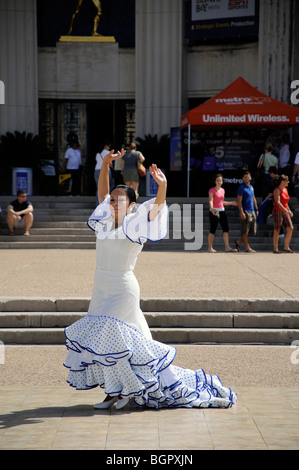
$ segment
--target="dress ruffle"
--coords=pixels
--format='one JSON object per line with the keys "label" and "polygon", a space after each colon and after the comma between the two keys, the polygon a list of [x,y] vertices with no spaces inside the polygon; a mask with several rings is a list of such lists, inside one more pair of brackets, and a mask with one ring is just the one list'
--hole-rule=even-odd
{"label": "dress ruffle", "polygon": [[79,390],[89,389],[99,386],[109,395],[120,395],[132,398],[137,405],[154,408],[169,407],[229,407],[236,401],[236,396],[230,389],[223,386],[218,376],[212,376],[206,373],[201,369],[194,371],[171,365],[176,355],[176,348],[147,338],[141,333],[120,320],[107,316],[86,315],[86,316],[65,329],[66,341],[68,352],[64,365],[70,369],[67,380],[72,386]]}
{"label": "dress ruffle", "polygon": [[89,218],[87,224],[89,228],[97,233],[102,232],[108,233],[111,229],[113,224],[113,220],[109,205],[110,203],[110,196],[107,196],[95,209]]}
{"label": "dress ruffle", "polygon": [[[125,216],[123,220],[122,227],[124,233],[131,242],[142,244],[147,240],[154,241],[158,241],[162,239],[167,235],[168,227],[168,208],[166,203],[153,221],[148,221],[148,216],[155,203],[155,197],[138,205],[135,211]],[[107,196],[103,202],[99,204],[90,217],[87,222],[88,227],[96,232],[98,237],[102,239],[107,237],[111,232],[113,225],[113,218],[111,214],[109,203],[110,203],[110,196]],[[116,231],[116,236],[118,236]]]}

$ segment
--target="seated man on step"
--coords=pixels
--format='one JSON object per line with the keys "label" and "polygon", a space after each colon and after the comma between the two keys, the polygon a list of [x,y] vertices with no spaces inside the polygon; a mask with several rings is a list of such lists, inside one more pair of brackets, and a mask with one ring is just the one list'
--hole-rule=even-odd
{"label": "seated man on step", "polygon": [[27,196],[25,190],[19,190],[17,193],[17,198],[8,205],[7,210],[7,223],[9,230],[9,235],[14,235],[14,228],[24,228],[24,235],[28,236],[30,233],[29,231],[33,223],[33,207],[31,203],[27,200]]}

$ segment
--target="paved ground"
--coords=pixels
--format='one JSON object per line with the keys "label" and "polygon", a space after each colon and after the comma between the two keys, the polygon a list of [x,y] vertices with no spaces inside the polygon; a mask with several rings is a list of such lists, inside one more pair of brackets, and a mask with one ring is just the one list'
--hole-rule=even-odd
{"label": "paved ground", "polygon": [[[129,407],[121,411],[94,411],[92,404],[101,400],[104,395],[100,389],[81,392],[75,391],[65,384],[67,372],[62,365],[65,355],[64,346],[5,346],[0,369],[0,449],[102,449],[115,451],[125,449],[175,450],[218,449],[299,449],[299,350],[288,346],[251,346],[233,345],[229,346],[189,345],[179,346],[175,364],[193,369],[202,367],[209,373],[218,374],[224,383],[238,393],[238,404],[227,410],[141,410]],[[260,298],[283,299],[299,298],[299,255],[263,253],[252,254],[238,253],[155,253],[145,252],[139,257],[135,272],[140,284],[142,297]],[[1,264],[0,297],[89,297],[93,288],[94,250],[0,250]]]}
{"label": "paved ground", "polygon": [[[289,298],[299,298],[299,254],[247,253],[242,252],[238,253],[176,252],[142,252],[138,258],[135,273],[140,285],[141,297],[204,298],[218,297],[225,298]],[[95,250],[0,250],[1,269],[0,276],[0,297],[18,296],[27,297],[90,297],[92,291],[95,262]]]}

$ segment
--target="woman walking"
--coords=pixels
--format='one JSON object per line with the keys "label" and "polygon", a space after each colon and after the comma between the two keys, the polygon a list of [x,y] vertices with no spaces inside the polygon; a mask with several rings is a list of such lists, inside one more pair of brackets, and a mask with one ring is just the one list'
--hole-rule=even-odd
{"label": "woman walking", "polygon": [[109,195],[109,165],[111,161],[122,157],[123,153],[113,154],[113,150],[104,159],[99,178],[99,204],[87,223],[97,234],[96,257],[96,266],[93,292],[87,315],[69,327],[65,331],[68,354],[64,365],[70,369],[67,381],[78,390],[88,389],[98,386],[105,389],[106,397],[104,401],[95,405],[95,409],[107,409],[117,402],[116,408],[121,410],[131,399],[138,405],[154,408],[169,407],[230,407],[236,400],[236,395],[228,388],[223,386],[218,376],[207,375],[202,369],[194,371],[171,365],[177,352],[175,348],[153,340],[150,330],[140,307],[140,294],[138,282],[133,272],[137,257],[147,239],[158,240],[166,236],[168,223],[168,209],[165,201],[167,182],[165,176],[155,164],[148,169],[158,185],[157,198],[141,203],[136,211],[136,192],[127,186],[117,186]]}
{"label": "woman walking", "polygon": [[289,246],[292,234],[294,228],[291,219],[293,216],[293,214],[289,207],[288,203],[290,198],[288,192],[287,188],[289,183],[289,178],[285,175],[280,175],[279,180],[279,184],[277,188],[273,191],[274,205],[272,214],[273,216],[274,231],[273,234],[273,253],[277,254],[281,253],[278,249],[278,245],[280,230],[283,225],[286,229],[286,233],[284,241],[284,246],[283,251],[289,253],[295,253]]}
{"label": "woman walking", "polygon": [[124,154],[123,159],[123,169],[122,167],[123,174],[123,178],[126,185],[133,188],[138,196],[139,181],[138,166],[138,161],[144,162],[145,158],[141,152],[137,151],[137,145],[133,142],[129,146],[129,151]]}
{"label": "woman walking", "polygon": [[228,222],[224,206],[232,205],[237,206],[237,201],[228,202],[224,201],[225,191],[222,187],[223,181],[223,177],[221,174],[217,174],[214,180],[215,186],[209,190],[209,207],[210,229],[208,237],[208,251],[212,253],[216,253],[216,251],[213,247],[213,242],[217,227],[219,222],[222,228],[223,234],[223,238],[226,252],[236,252],[238,249],[232,249],[229,244],[229,231]]}

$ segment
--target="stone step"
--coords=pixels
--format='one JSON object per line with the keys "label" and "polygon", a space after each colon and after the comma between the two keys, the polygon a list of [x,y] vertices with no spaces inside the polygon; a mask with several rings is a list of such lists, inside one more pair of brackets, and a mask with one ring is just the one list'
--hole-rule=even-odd
{"label": "stone step", "polygon": [[[95,209],[96,205],[95,199],[83,201],[83,198],[56,198],[56,200],[49,200],[49,201],[30,198],[27,199],[33,204],[35,213],[39,214],[44,212],[46,214],[59,213],[64,214],[69,212],[90,213]],[[209,217],[209,207],[207,198],[200,198],[196,199],[192,198],[183,200],[169,198],[167,202],[169,209],[170,216],[175,216],[179,214],[194,215],[195,213],[195,208],[201,205],[203,209],[203,214],[205,217]],[[238,208],[229,206],[225,209],[229,218],[235,217],[239,217]],[[292,198],[289,204],[293,211],[295,217],[299,215],[299,210],[297,198]],[[10,199],[4,200],[5,196],[1,196],[1,207],[4,215],[6,215],[6,210],[7,206],[15,196],[11,196]],[[142,202],[148,198],[143,198],[138,200],[138,204]]]}
{"label": "stone step", "polygon": [[[273,313],[227,312],[144,312],[147,322],[151,328],[169,328],[173,329],[180,328],[230,328],[245,329],[249,328],[260,329],[299,329],[299,313],[281,313],[277,312]],[[85,316],[87,312],[2,312],[0,318],[0,328],[18,328],[64,328]]]}
{"label": "stone step", "polygon": [[[31,235],[37,236],[38,235],[43,235],[43,236],[60,234],[71,235],[78,235],[82,234],[84,235],[95,236],[95,232],[88,227],[86,223],[78,221],[59,223],[55,222],[55,223],[48,222],[44,224],[40,222],[32,227],[30,231]],[[170,223],[168,235],[165,238],[172,239],[179,239],[183,238],[190,239],[194,238],[195,231],[195,227],[186,227],[183,225],[179,230],[177,226],[173,227]],[[261,240],[272,238],[273,232],[273,227],[267,228],[259,228],[256,235],[252,239],[260,241]],[[235,228],[230,228],[229,235],[231,239],[240,238],[240,228],[239,226]],[[209,226],[203,226],[202,234],[204,238],[207,238],[209,231]],[[7,228],[3,228],[0,234],[0,240],[3,237],[7,237],[9,233]],[[293,233],[292,240],[299,240],[299,232],[295,229]],[[216,230],[215,239],[222,239],[222,230]],[[14,235],[22,235],[24,231],[20,230],[16,230]]]}
{"label": "stone step", "polygon": [[70,209],[60,208],[51,209],[53,208],[44,208],[34,209],[34,214],[36,218],[41,218],[42,216],[45,220],[48,217],[57,217],[69,215],[78,215],[83,217],[87,219],[91,214],[93,209],[83,208],[76,208],[78,207]]}
{"label": "stone step", "polygon": [[[96,241],[73,241],[69,240],[65,241],[42,241],[36,242],[32,241],[28,241],[26,237],[22,237],[23,241],[16,241],[12,242],[11,240],[2,242],[0,240],[0,249],[77,249],[95,249],[96,245]],[[199,248],[196,243],[192,248],[192,242],[188,241],[161,241],[157,243],[153,242],[147,242],[142,251],[154,251],[158,252],[169,251],[175,252],[188,251],[207,251],[208,247],[206,242]],[[273,247],[271,241],[267,243],[258,244],[250,240],[250,245],[256,252],[273,252]],[[213,246],[216,251],[224,252],[223,242],[218,244],[214,243]],[[297,254],[299,251],[299,244],[290,243],[292,248]],[[245,252],[243,247],[240,252]],[[188,247],[184,244],[188,242]],[[232,248],[234,248],[233,244],[231,243]]]}
{"label": "stone step", "polygon": [[60,242],[47,242],[43,241],[39,242],[33,242],[27,241],[21,242],[15,241],[17,242],[13,242],[0,242],[0,249],[95,249],[95,241],[91,242],[85,241],[87,242],[74,242],[70,241]]}
{"label": "stone step", "polygon": [[[154,339],[167,343],[231,343],[246,344],[250,343],[275,344],[290,344],[299,337],[299,300],[293,299],[162,299],[141,299],[140,304],[153,335]],[[61,344],[65,343],[64,328],[85,316],[88,309],[89,299],[56,299],[34,298],[23,299],[13,298],[0,298],[0,340],[5,344]]]}
{"label": "stone step", "polygon": [[28,243],[47,242],[95,242],[95,238],[94,234],[84,233],[80,234],[75,234],[71,232],[62,234],[37,234],[32,232],[30,237],[25,237],[21,234],[15,234],[13,237],[9,235],[2,235],[0,238],[0,242],[12,242],[14,243],[19,242],[23,242],[27,245]]}
{"label": "stone step", "polygon": [[[0,235],[0,242],[25,242],[56,241],[76,241],[80,242],[85,241],[95,241],[96,239],[95,232],[88,229],[81,228],[75,229],[61,229],[55,228],[53,229],[32,229],[30,232],[32,237],[24,239],[23,232],[16,231],[13,237],[4,233]],[[189,242],[194,241],[195,237],[195,232],[180,232],[176,231],[174,232],[170,232],[164,239],[159,241],[159,243],[170,243]],[[269,237],[265,237],[257,235],[250,239],[251,244],[267,244],[272,243],[272,234],[269,234]],[[234,240],[240,236],[240,233],[230,232],[230,240],[231,244],[234,244]],[[221,234],[215,235],[213,243],[223,244],[223,239]],[[299,244],[299,235],[292,237],[291,244]],[[207,244],[207,235],[204,231],[203,236],[203,244]],[[283,237],[279,239],[280,243],[285,242]],[[196,241],[198,237],[196,234]]]}
{"label": "stone step", "polygon": [[186,328],[182,329],[178,328],[170,328],[166,329],[156,328],[152,328],[151,331],[154,339],[163,343],[186,344],[206,343],[221,344],[229,343],[240,344],[272,344],[291,345],[292,342],[298,339],[299,329],[256,329],[236,328],[232,329],[212,328],[207,328],[203,329],[199,328]]}
{"label": "stone step", "polygon": [[[69,220],[79,220],[81,219],[86,222],[92,213],[94,208],[88,209],[78,209],[76,208],[67,210],[65,209],[51,209],[48,208],[44,209],[34,209],[34,219],[36,223],[40,221],[45,222],[55,220],[55,219],[59,221],[64,219]],[[200,215],[198,215],[193,211],[183,211],[169,212],[169,219],[171,224],[181,221],[186,223],[191,222],[191,225],[194,225],[194,221],[199,219]],[[240,225],[239,213],[237,212],[229,213],[227,210],[227,215],[229,226]],[[204,225],[209,226],[209,215],[208,210],[204,209],[203,211],[202,218]],[[295,224],[299,222],[299,212],[294,212],[293,221]],[[3,218],[3,223],[6,224],[6,214],[4,210],[2,214]],[[271,216],[268,220],[268,225],[272,227]]]}
{"label": "stone step", "polygon": [[[170,316],[173,312],[181,312],[188,313],[192,312],[239,313],[247,314],[252,313],[276,313],[285,315],[290,314],[299,314],[299,299],[289,298],[281,298],[277,299],[265,298],[261,299],[253,298],[185,298],[141,298],[140,303],[141,310],[145,313],[150,312],[170,312]],[[56,298],[34,297],[23,298],[13,297],[0,297],[0,317],[7,312],[21,312],[25,314],[27,312],[54,312],[62,313],[67,312],[86,313],[88,310],[90,298]]]}
{"label": "stone step", "polygon": [[[45,234],[47,230],[55,229],[65,229],[70,230],[78,228],[85,229],[87,233],[94,233],[87,225],[87,219],[71,220],[41,220],[39,219],[34,221],[31,233],[39,232],[43,231]],[[170,234],[175,233],[175,234],[186,233],[194,233],[195,229],[198,230],[198,226],[206,236],[209,232],[210,225],[204,222],[204,223],[200,225],[190,224],[189,220],[180,224],[169,222],[168,228]],[[272,236],[273,230],[273,225],[268,224],[261,226],[259,224],[257,231],[257,236]],[[240,225],[239,222],[229,225],[230,234],[234,234],[240,236]],[[6,224],[2,224],[3,229],[1,233],[4,235],[8,233],[8,228]],[[220,225],[216,232],[215,236],[222,236],[222,231]],[[294,223],[295,229],[292,236],[299,237]]]}
{"label": "stone step", "polygon": [[57,228],[58,229],[65,229],[69,230],[81,228],[86,230],[91,231],[88,227],[86,221],[86,220],[82,221],[65,221],[61,222],[49,221],[39,222],[41,221],[35,221],[32,230],[39,229],[48,230]]}
{"label": "stone step", "polygon": [[31,235],[37,236],[62,235],[70,235],[70,234],[78,236],[82,235],[85,236],[90,236],[95,237],[95,233],[88,228],[85,223],[85,225],[81,227],[73,227],[69,228],[67,227],[40,227],[42,228],[33,227],[30,231]]}
{"label": "stone step", "polygon": [[[193,344],[200,343],[227,344],[231,343],[238,344],[272,344],[289,345],[299,337],[299,329],[273,329],[235,328],[231,329],[225,328],[151,328],[153,339],[164,343],[177,344]],[[0,328],[0,335],[1,341],[5,344],[65,344],[64,328]]]}
{"label": "stone step", "polygon": [[[80,203],[95,205],[95,196],[78,196],[62,195],[56,196],[32,195],[28,195],[27,198],[35,205],[39,205],[44,204],[48,205],[53,203],[62,204],[62,205],[67,203],[76,205]],[[208,205],[208,195],[205,197],[202,196],[198,197],[180,197],[182,196],[174,197],[176,196],[167,197],[167,202],[170,206],[170,204],[204,204]],[[16,199],[16,195],[1,195],[1,200],[4,208],[13,200]],[[297,198],[294,196],[290,196],[290,204],[298,204]],[[142,202],[151,198],[152,197],[146,196],[141,196],[138,198],[138,202]],[[225,200],[230,201],[236,200],[236,197],[229,197]],[[262,197],[257,197],[258,205],[262,202]],[[235,208],[231,206],[229,206],[225,209],[230,210]]]}

